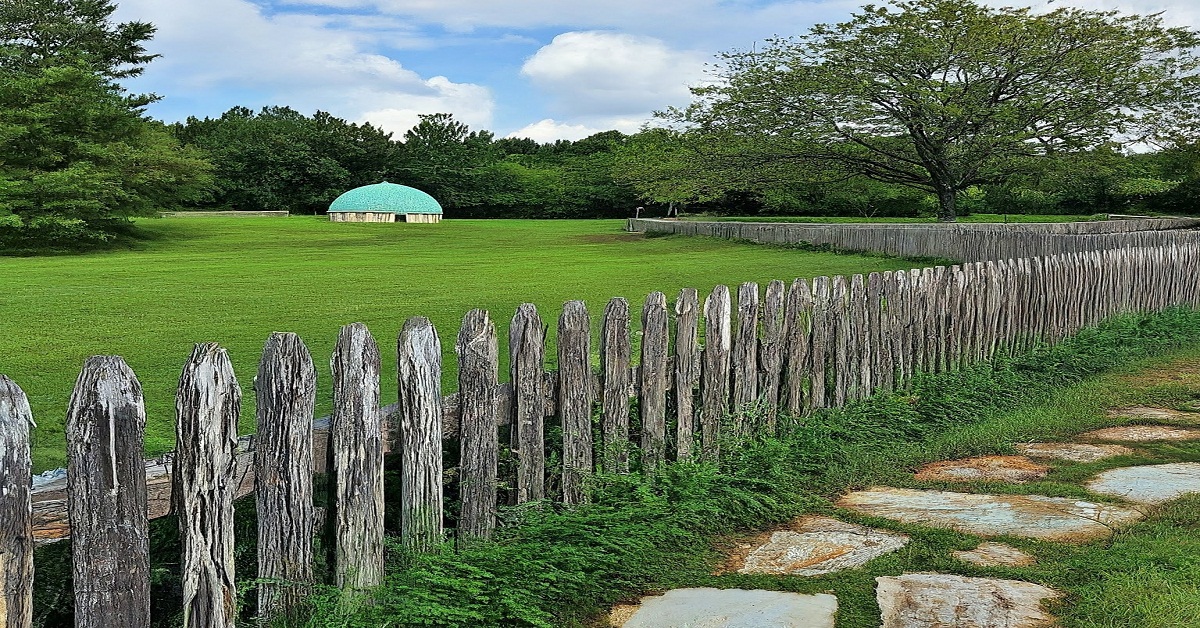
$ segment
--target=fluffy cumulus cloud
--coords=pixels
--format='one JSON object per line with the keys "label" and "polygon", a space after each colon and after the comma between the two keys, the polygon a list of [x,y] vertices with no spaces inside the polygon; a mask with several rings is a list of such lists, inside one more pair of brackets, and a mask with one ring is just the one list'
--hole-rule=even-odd
{"label": "fluffy cumulus cloud", "polygon": [[[390,57],[377,52],[385,42],[390,47],[426,45],[425,37],[399,20],[366,20],[334,14],[268,13],[246,0],[123,0],[117,18],[150,21],[159,29],[150,48],[163,56],[151,64],[141,82],[170,97],[164,105],[202,115],[216,114],[204,107],[287,105],[309,114],[318,109],[355,121],[367,120],[399,133],[411,127],[419,113],[451,112],[472,126],[487,127],[492,123],[493,101],[490,89],[476,84],[455,82],[443,76],[423,77]],[[213,102],[222,94],[228,102]]]}
{"label": "fluffy cumulus cloud", "polygon": [[507,135],[512,138],[529,138],[542,143],[548,143],[562,139],[575,141],[606,130],[612,129],[591,127],[583,124],[571,124],[559,122],[550,117],[528,125]]}
{"label": "fluffy cumulus cloud", "polygon": [[560,34],[525,61],[521,71],[535,86],[551,95],[557,110],[585,120],[622,120],[635,127],[655,109],[686,103],[690,98],[689,86],[703,80],[706,55],[698,52],[674,50],[659,39],[614,32],[586,31]]}

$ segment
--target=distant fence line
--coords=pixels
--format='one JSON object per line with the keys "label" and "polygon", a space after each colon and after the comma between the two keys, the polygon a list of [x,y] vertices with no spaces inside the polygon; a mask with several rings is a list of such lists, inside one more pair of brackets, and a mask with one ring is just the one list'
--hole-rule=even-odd
{"label": "distant fence line", "polygon": [[[1200,304],[1200,243],[1170,247],[1109,250],[782,282],[716,288],[702,301],[696,290],[684,289],[670,306],[663,292],[650,293],[641,307],[642,336],[635,365],[629,302],[618,296],[602,309],[599,341],[593,349],[589,310],[582,301],[567,302],[557,326],[557,372],[545,370],[547,327],[532,303],[518,307],[509,331],[510,381],[501,383],[495,323],[483,309],[468,312],[454,341],[459,363],[458,392],[446,397],[441,389],[441,338],[426,318],[409,319],[397,340],[399,398],[395,405],[380,409],[380,350],[363,324],[343,327],[331,360],[335,410],[327,428],[313,426],[315,366],[304,343],[293,334],[273,333],[265,345],[256,380],[257,435],[234,439],[242,392],[224,350],[213,344],[197,345],[181,376],[177,400],[177,455],[156,463],[149,483],[142,458],[145,417],[141,386],[118,356],[88,359],[72,394],[67,423],[69,468],[64,495],[53,495],[72,532],[76,626],[137,627],[149,625],[147,518],[173,508],[179,517],[186,626],[234,626],[233,499],[254,487],[259,530],[259,610],[286,614],[312,581],[310,542],[315,530],[329,531],[335,558],[334,583],[350,591],[371,587],[382,577],[383,452],[393,446],[399,455],[401,542],[419,551],[442,541],[450,525],[460,542],[492,535],[498,505],[549,499],[570,504],[585,501],[587,478],[598,470],[623,473],[689,457],[716,459],[726,429],[737,435],[772,433],[780,412],[799,415],[908,386],[916,373],[955,370],[1006,349],[1024,350],[1040,342],[1052,343],[1115,315]],[[29,406],[18,385],[0,375],[0,588],[7,594],[6,627],[30,626],[34,524],[30,513]],[[330,504],[313,509],[312,474],[321,468],[330,472]],[[442,468],[444,443],[456,450],[462,463],[456,474]],[[445,483],[457,483],[460,508],[445,508]],[[517,461],[511,477],[500,477],[503,446]],[[599,438],[593,441],[592,414],[599,406]],[[67,529],[61,520],[46,529],[61,538]],[[635,399],[639,421],[630,421]]]}
{"label": "distant fence line", "polygon": [[629,219],[628,230],[747,240],[758,243],[827,245],[843,251],[867,251],[912,258],[939,258],[965,262],[1012,259],[1121,248],[1148,247],[1165,247],[1200,242],[1200,219],[1186,218],[1167,218],[1061,223],[1012,223],[1000,224],[966,223],[941,224],[937,223],[908,224],[862,223],[787,223],[713,222],[648,219]]}
{"label": "distant fence line", "polygon": [[185,217],[286,217],[290,216],[290,212],[285,210],[264,210],[260,211],[184,211],[160,212],[160,217],[174,218]]}

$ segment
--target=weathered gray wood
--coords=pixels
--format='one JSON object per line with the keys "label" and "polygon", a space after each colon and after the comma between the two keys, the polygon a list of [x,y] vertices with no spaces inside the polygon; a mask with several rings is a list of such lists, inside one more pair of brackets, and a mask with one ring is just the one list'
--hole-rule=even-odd
{"label": "weathered gray wood", "polygon": [[458,383],[461,413],[460,462],[460,488],[461,512],[457,530],[460,540],[490,538],[495,528],[498,491],[498,455],[499,451],[498,430],[498,342],[495,327],[487,311],[475,308],[464,316],[456,346],[459,363]]}
{"label": "weathered gray wood", "polygon": [[684,288],[680,293],[675,305],[676,319],[675,354],[675,401],[677,420],[676,458],[680,460],[691,457],[695,435],[695,417],[694,398],[695,390],[700,378],[699,357],[697,342],[699,311],[698,292],[693,288]]}
{"label": "weathered gray wood", "polygon": [[669,371],[668,357],[669,343],[669,324],[666,297],[662,292],[651,292],[644,302],[642,317],[643,335],[641,345],[639,408],[642,425],[641,446],[643,471],[650,471],[665,459],[666,435],[666,405]]}
{"label": "weathered gray wood", "polygon": [[834,336],[830,322],[831,316],[832,283],[829,277],[818,277],[813,280],[812,334],[811,349],[811,391],[806,406],[807,410],[828,407],[829,401],[828,387],[830,369],[829,358],[834,352]]}
{"label": "weathered gray wood", "polygon": [[758,339],[758,313],[760,304],[759,287],[757,283],[747,282],[740,285],[738,292],[738,326],[733,346],[732,364],[733,408],[735,415],[735,421],[739,434],[744,434],[746,417],[744,412],[758,401],[758,366],[757,361]]}
{"label": "weathered gray wood", "polygon": [[834,332],[834,358],[833,362],[835,387],[833,391],[833,407],[843,407],[849,397],[852,381],[856,378],[851,365],[850,354],[850,337],[853,324],[851,319],[849,286],[845,277],[840,275],[833,278],[831,304],[832,320]]}
{"label": "weathered gray wood", "polygon": [[812,384],[811,373],[811,355],[810,348],[813,324],[812,311],[812,293],[807,282],[803,279],[797,278],[792,283],[788,292],[784,317],[784,360],[785,380],[783,396],[788,412],[794,417],[799,416],[807,406]]}
{"label": "weathered gray wood", "polygon": [[80,628],[148,628],[150,621],[148,530],[145,472],[142,457],[144,443],[145,415],[141,385],[122,358],[114,356],[94,356],[85,362],[70,400],[66,421],[68,469],[68,502],[72,541],[75,627]]}
{"label": "weathered gray wood", "polygon": [[509,332],[510,370],[514,393],[513,452],[518,459],[517,478],[517,503],[540,500],[545,497],[545,467],[544,422],[545,415],[544,366],[546,328],[537,312],[536,306],[527,303],[520,306],[512,319]]}
{"label": "weathered gray wood", "polygon": [[701,456],[714,460],[719,454],[720,423],[729,411],[730,389],[730,361],[731,345],[730,296],[727,286],[717,285],[706,299],[704,308],[705,322],[705,343],[703,357],[701,396],[702,401],[701,416]]}
{"label": "weathered gray wood", "polygon": [[329,447],[331,463],[329,467],[333,490],[332,511],[335,585],[345,590],[369,589],[381,583],[383,575],[384,498],[383,433],[382,417],[379,408],[381,355],[377,344],[364,323],[354,323],[341,328],[330,362],[333,382],[333,412],[331,418]]}
{"label": "weathered gray wood", "polygon": [[437,332],[426,317],[411,317],[405,323],[398,341],[398,385],[400,409],[400,466],[401,496],[399,507],[401,528],[400,540],[407,548],[426,552],[442,541],[443,493],[442,436],[441,345]]}
{"label": "weathered gray wood", "polygon": [[775,432],[778,412],[781,404],[781,379],[783,374],[784,350],[785,341],[784,332],[784,311],[786,286],[782,281],[774,280],[768,284],[762,308],[762,336],[759,347],[760,394],[763,402],[765,413],[765,423],[764,428],[770,435]]}
{"label": "weathered gray wood", "polygon": [[257,407],[257,426],[255,438],[255,489],[258,517],[258,555],[259,577],[265,580],[258,588],[259,617],[269,617],[281,613],[289,616],[306,597],[313,578],[312,538],[314,517],[312,480],[313,470],[312,427],[315,401],[316,373],[307,347],[296,334],[275,332],[270,335],[264,347],[255,384]]}
{"label": "weathered gray wood", "polygon": [[0,375],[0,597],[0,628],[31,628],[33,619],[34,540],[33,536],[30,493],[31,469],[29,428],[34,422],[26,395],[14,382],[4,375]]}
{"label": "weathered gray wood", "polygon": [[869,348],[870,355],[865,362],[869,371],[868,388],[870,392],[884,388],[883,374],[885,367],[884,353],[886,353],[882,348],[886,346],[882,330],[881,320],[883,313],[882,299],[883,291],[883,279],[880,273],[876,272],[868,274],[866,285],[866,304],[865,308],[866,320],[865,343]]}
{"label": "weathered gray wood", "polygon": [[231,628],[237,624],[237,593],[234,558],[234,501],[237,487],[235,480],[239,416],[241,405],[241,392],[226,351],[214,343],[196,344],[181,373],[176,400],[176,450],[173,475],[181,543],[183,550],[181,569],[183,594],[183,624],[185,628]]}
{"label": "weathered gray wood", "polygon": [[849,331],[850,387],[848,398],[854,400],[867,397],[872,392],[872,378],[869,316],[867,309],[866,281],[863,275],[857,274],[851,277],[849,300],[849,320],[851,324]]}
{"label": "weathered gray wood", "polygon": [[570,301],[565,304],[559,321],[558,336],[558,403],[563,442],[562,474],[563,502],[567,504],[579,504],[587,501],[586,483],[593,470],[592,412],[595,396],[593,392],[590,361],[590,320],[584,301]]}
{"label": "weathered gray wood", "polygon": [[601,397],[603,448],[601,458],[603,470],[610,473],[627,473],[629,469],[629,415],[631,348],[629,324],[630,314],[627,299],[616,297],[608,302],[603,316],[600,343],[600,359],[602,390]]}

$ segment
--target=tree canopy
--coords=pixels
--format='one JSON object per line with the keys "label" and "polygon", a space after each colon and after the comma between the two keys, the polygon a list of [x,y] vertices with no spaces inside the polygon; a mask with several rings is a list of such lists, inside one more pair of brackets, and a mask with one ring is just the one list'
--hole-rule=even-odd
{"label": "tree canopy", "polygon": [[667,119],[719,142],[738,146],[739,160],[716,160],[714,166],[746,171],[766,163],[783,163],[826,180],[851,174],[935,193],[942,220],[954,220],[957,196],[972,186],[999,183],[1028,165],[1027,158],[1163,139],[1194,118],[1200,64],[1195,53],[1200,39],[1194,30],[1164,27],[1160,16],[1132,16],[1071,8],[1039,13],[1027,8],[993,8],[958,0],[900,0],[889,6],[867,6],[845,23],[817,26],[803,36],[770,40],[762,49],[723,53],[716,83],[693,90],[698,99],[690,108],[666,112]]}

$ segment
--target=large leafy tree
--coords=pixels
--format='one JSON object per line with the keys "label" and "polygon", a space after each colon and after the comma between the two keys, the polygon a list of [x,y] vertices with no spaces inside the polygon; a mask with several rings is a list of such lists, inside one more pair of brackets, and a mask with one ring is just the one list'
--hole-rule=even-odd
{"label": "large leafy tree", "polygon": [[1068,8],[1039,13],[1026,8],[993,8],[961,0],[899,0],[889,6],[867,6],[845,23],[817,26],[803,36],[769,41],[762,49],[725,53],[716,83],[695,89],[698,101],[688,109],[668,111],[667,117],[707,136],[741,146],[744,170],[762,163],[787,163],[799,170],[833,176],[843,172],[916,188],[937,195],[941,220],[954,220],[957,195],[972,186],[1000,182],[1029,163],[1028,158],[1089,149],[1114,142],[1128,144],[1166,136],[1195,117],[1198,34],[1190,29],[1165,27],[1159,16],[1133,16]]}
{"label": "large leafy tree", "polygon": [[107,242],[134,216],[193,202],[204,195],[209,181],[209,165],[198,152],[181,148],[161,124],[145,118],[143,108],[157,97],[150,95],[129,95],[116,80],[136,75],[150,58],[142,44],[153,34],[153,26],[139,22],[113,24],[109,19],[115,7],[110,0],[27,0],[20,2],[0,2],[0,249],[69,248]]}

